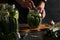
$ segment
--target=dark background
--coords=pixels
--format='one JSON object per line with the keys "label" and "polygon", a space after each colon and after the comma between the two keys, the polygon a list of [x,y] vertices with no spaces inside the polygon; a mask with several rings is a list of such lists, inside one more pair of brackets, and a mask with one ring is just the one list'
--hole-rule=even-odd
{"label": "dark background", "polygon": [[60,0],[47,0],[45,8],[46,12],[46,16],[43,21],[43,23],[49,23],[53,20],[55,22],[60,22]]}

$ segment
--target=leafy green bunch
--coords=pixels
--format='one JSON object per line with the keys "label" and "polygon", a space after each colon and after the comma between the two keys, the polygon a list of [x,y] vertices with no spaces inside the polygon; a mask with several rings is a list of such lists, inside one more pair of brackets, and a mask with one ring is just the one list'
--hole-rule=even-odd
{"label": "leafy green bunch", "polygon": [[57,38],[60,37],[60,22],[59,22],[54,25],[49,29],[48,30],[47,32],[48,36],[55,37]]}
{"label": "leafy green bunch", "polygon": [[35,9],[37,8],[35,7],[31,10],[30,10],[27,16],[27,21],[31,29],[32,28],[37,28],[40,23],[41,25],[42,20],[41,13],[40,14],[39,10]]}

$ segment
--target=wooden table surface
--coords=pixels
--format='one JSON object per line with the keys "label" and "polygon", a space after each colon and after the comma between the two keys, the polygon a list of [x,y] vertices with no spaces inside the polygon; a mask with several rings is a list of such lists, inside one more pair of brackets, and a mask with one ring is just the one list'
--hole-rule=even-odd
{"label": "wooden table surface", "polygon": [[[19,32],[30,32],[31,30],[29,29],[29,25],[27,24],[20,24],[19,27]],[[51,26],[47,24],[42,24],[40,25],[36,28],[32,29],[33,32],[34,31],[41,31],[41,30],[50,28]]]}

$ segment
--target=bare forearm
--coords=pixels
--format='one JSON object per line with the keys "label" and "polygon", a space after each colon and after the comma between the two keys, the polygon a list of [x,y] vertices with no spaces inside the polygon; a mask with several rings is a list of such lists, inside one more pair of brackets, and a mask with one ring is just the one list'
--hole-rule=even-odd
{"label": "bare forearm", "polygon": [[24,0],[16,0],[17,3],[21,5],[26,1]]}
{"label": "bare forearm", "polygon": [[32,0],[16,0],[18,4],[19,4],[24,8],[31,8],[35,5],[34,4]]}
{"label": "bare forearm", "polygon": [[47,0],[41,0],[40,4],[44,4],[45,7],[45,2],[46,4]]}

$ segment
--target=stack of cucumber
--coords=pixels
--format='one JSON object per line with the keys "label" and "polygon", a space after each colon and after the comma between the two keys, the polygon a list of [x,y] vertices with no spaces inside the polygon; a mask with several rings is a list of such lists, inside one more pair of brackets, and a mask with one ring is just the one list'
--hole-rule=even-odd
{"label": "stack of cucumber", "polygon": [[12,5],[6,4],[8,3],[5,4],[1,3],[0,6],[0,39],[5,40],[16,40],[17,38],[18,25],[18,19],[19,13],[17,9],[16,9],[14,4]]}

